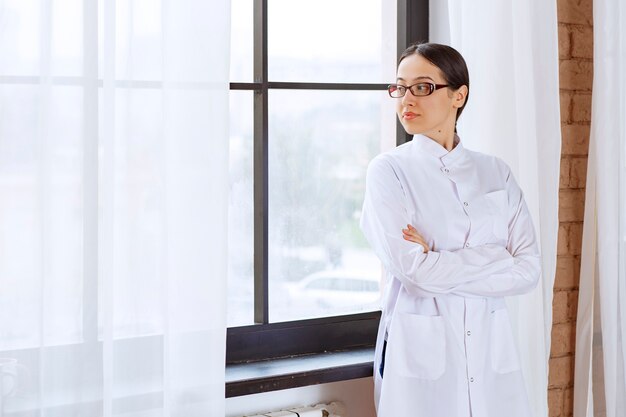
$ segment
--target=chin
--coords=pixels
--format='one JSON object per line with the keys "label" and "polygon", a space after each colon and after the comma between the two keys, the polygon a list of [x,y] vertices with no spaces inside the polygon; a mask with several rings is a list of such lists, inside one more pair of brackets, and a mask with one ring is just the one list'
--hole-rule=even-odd
{"label": "chin", "polygon": [[402,124],[404,129],[405,130],[407,134],[412,135],[420,134],[427,130],[421,128],[418,126],[414,126],[406,124]]}

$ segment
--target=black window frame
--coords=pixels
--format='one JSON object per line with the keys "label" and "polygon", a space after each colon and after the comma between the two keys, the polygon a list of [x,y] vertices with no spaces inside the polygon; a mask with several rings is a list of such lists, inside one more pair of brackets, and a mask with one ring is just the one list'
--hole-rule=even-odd
{"label": "black window frame", "polygon": [[[268,234],[269,181],[268,172],[268,94],[270,89],[341,90],[363,91],[368,90],[386,90],[387,84],[314,83],[300,82],[269,82],[268,77],[268,47],[267,40],[268,18],[268,0],[254,0],[254,83],[230,82],[230,90],[254,91],[253,159],[254,245],[254,325],[227,328],[226,365],[230,365],[319,353],[374,347],[381,312],[377,311],[355,314],[285,322],[269,323]],[[428,41],[429,0],[397,0],[397,57],[411,43]],[[396,145],[412,140],[397,121],[396,126]]]}

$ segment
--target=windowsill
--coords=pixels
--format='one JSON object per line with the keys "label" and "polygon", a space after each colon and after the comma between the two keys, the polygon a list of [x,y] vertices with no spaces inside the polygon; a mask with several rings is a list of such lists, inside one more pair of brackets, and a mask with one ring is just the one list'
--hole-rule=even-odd
{"label": "windowsill", "polygon": [[226,397],[228,398],[272,391],[366,377],[373,375],[373,367],[374,347],[344,351],[330,352],[239,364],[226,365]]}

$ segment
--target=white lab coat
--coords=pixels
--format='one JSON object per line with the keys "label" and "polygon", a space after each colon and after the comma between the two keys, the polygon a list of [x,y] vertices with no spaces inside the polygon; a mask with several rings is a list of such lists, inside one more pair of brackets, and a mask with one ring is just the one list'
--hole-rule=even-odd
{"label": "white lab coat", "polygon": [[[535,287],[541,275],[540,256],[532,221],[521,191],[506,163],[499,158],[465,149],[456,134],[455,146],[450,152],[433,140],[423,135],[415,135],[413,140],[374,158],[368,165],[365,196],[360,227],[386,270],[386,283],[374,362],[375,400],[379,417],[532,417],[504,297],[527,293]],[[401,229],[411,223],[429,244],[431,250],[425,254],[421,245],[404,240]],[[383,376],[380,367],[385,339],[387,339]]]}

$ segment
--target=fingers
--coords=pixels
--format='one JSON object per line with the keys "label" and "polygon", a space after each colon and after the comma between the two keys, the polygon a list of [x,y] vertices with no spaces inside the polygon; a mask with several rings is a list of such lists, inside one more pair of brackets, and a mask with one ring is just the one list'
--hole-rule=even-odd
{"label": "fingers", "polygon": [[413,229],[413,227],[411,225],[407,225],[407,229],[402,229],[402,231],[405,237],[407,237],[412,238],[409,240],[414,239],[421,238],[421,237],[414,227]]}
{"label": "fingers", "polygon": [[407,237],[412,238],[408,240],[414,241],[413,239],[423,239],[412,225],[408,224],[406,229],[402,229],[403,234]]}
{"label": "fingers", "polygon": [[425,252],[429,251],[428,245],[424,239],[417,231],[412,225],[408,224],[406,229],[402,229],[404,239],[421,245],[423,246]]}
{"label": "fingers", "polygon": [[417,233],[407,229],[402,229],[403,235],[403,237],[407,240],[418,243],[416,242],[422,238]]}

